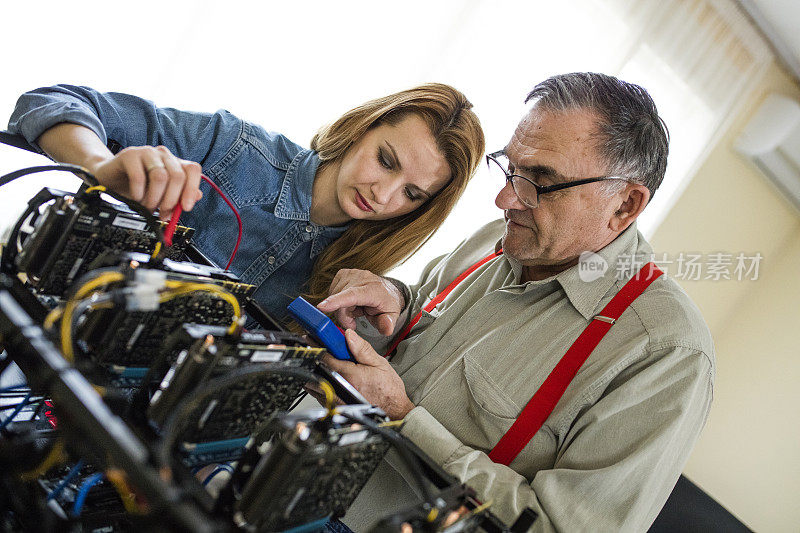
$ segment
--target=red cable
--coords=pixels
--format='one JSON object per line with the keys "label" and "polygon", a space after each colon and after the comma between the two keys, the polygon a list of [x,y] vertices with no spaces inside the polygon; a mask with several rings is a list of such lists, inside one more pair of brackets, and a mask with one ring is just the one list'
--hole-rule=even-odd
{"label": "red cable", "polygon": [[175,206],[168,224],[164,232],[164,241],[167,246],[172,246],[172,238],[180,217],[182,213],[182,207],[180,203]]}
{"label": "red cable", "polygon": [[[440,293],[435,297],[424,307],[424,311],[429,313],[440,303],[445,299],[448,294],[468,276],[474,271],[488,261],[497,257],[503,253],[502,248],[480,260],[465,271],[454,280]],[[394,340],[383,357],[389,358],[398,345],[409,334],[412,329],[422,317],[422,311],[420,311],[406,326]]]}
{"label": "red cable", "polygon": [[241,219],[238,210],[220,188],[211,180],[206,175],[201,175],[202,179],[204,180],[218,193],[233,212],[237,220],[238,228],[238,233],[237,240],[225,269],[229,269],[235,257],[242,238],[243,230],[242,220]]}
{"label": "red cable", "polygon": [[[233,212],[236,217],[238,226],[238,233],[237,240],[232,253],[225,269],[229,269],[235,257],[242,238],[243,230],[242,221],[237,209],[219,187],[205,175],[200,176],[204,180],[218,193]],[[168,246],[172,246],[172,238],[179,219],[182,213],[182,209],[179,203],[174,209],[164,234],[164,241]]]}

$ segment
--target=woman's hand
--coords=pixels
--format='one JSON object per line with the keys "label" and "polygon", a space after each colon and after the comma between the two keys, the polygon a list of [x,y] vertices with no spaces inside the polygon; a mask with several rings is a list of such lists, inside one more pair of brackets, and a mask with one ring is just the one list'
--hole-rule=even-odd
{"label": "woman's hand", "polygon": [[106,187],[144,205],[151,210],[158,208],[162,219],[168,219],[175,206],[180,204],[184,211],[189,211],[202,196],[199,187],[201,176],[201,166],[197,163],[176,158],[165,146],[153,147],[147,146],[129,147],[114,155],[93,131],[81,125],[69,123],[60,123],[45,131],[36,141],[42,149],[56,161],[84,166]]}
{"label": "woman's hand", "polygon": [[337,320],[344,328],[354,329],[356,325],[356,317],[364,316],[382,334],[387,336],[393,333],[397,320],[405,305],[405,298],[399,289],[392,283],[386,279],[368,271],[353,269],[343,269],[338,271],[333,280],[329,292],[330,296],[318,304],[317,308],[326,313],[334,313]]}
{"label": "woman's hand", "polygon": [[189,211],[202,196],[199,187],[201,179],[201,166],[197,163],[176,158],[166,147],[139,146],[123,149],[117,155],[89,163],[88,170],[93,173],[100,183],[119,193],[140,203],[150,210],[159,209],[161,219],[168,219],[175,206],[180,204],[184,211]]}

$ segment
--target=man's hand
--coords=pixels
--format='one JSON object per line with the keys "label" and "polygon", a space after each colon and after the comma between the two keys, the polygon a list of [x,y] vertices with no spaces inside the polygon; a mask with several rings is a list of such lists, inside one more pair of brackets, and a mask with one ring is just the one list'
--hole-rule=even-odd
{"label": "man's hand", "polygon": [[317,307],[325,313],[334,313],[337,320],[343,327],[352,329],[356,327],[356,317],[365,316],[374,327],[382,334],[387,336],[393,333],[397,320],[405,304],[405,299],[402,293],[396,286],[386,279],[364,270],[348,269],[343,269],[338,271],[331,285],[329,297],[321,302]]}
{"label": "man's hand", "polygon": [[330,368],[339,373],[349,382],[372,404],[383,409],[392,420],[402,419],[409,411],[415,407],[406,394],[403,381],[386,359],[382,357],[363,339],[353,329],[347,329],[345,335],[349,350],[359,364],[339,360],[326,353],[322,361]]}

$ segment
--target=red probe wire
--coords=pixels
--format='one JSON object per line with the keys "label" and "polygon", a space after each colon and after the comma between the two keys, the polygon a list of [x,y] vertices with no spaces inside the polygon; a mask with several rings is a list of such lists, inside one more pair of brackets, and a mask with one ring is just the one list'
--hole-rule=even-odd
{"label": "red probe wire", "polygon": [[[243,226],[241,218],[238,211],[231,201],[217,185],[205,175],[200,176],[205,181],[218,193],[233,212],[236,218],[238,226],[238,233],[237,240],[225,269],[229,269],[236,255],[242,238],[243,230]],[[164,241],[168,246],[172,246],[172,238],[182,212],[182,208],[179,203],[174,209],[168,224],[164,232]]]}

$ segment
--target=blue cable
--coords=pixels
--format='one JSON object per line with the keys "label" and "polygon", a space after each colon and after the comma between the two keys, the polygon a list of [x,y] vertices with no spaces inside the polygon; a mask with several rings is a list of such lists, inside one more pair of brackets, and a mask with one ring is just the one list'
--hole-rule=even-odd
{"label": "blue cable", "polygon": [[202,483],[203,486],[207,486],[213,478],[217,476],[219,473],[224,472],[232,473],[234,468],[224,463],[217,466],[205,479]]}
{"label": "blue cable", "polygon": [[61,480],[51,492],[47,495],[46,500],[49,501],[55,498],[66,486],[73,479],[77,476],[83,466],[83,461],[79,460],[73,467],[65,477]]}
{"label": "blue cable", "polygon": [[29,402],[28,401],[32,393],[28,393],[20,403],[16,407],[12,412],[0,425],[0,430],[4,429],[21,411]]}
{"label": "blue cable", "polygon": [[104,475],[101,471],[88,477],[81,486],[73,504],[72,514],[73,518],[79,516],[85,501],[91,488],[102,480]]}

